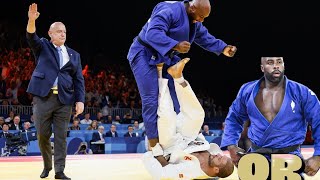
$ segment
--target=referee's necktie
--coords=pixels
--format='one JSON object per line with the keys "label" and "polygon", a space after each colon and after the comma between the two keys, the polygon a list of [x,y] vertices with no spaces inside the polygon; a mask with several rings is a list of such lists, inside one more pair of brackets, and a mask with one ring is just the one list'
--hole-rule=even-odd
{"label": "referee's necktie", "polygon": [[[62,67],[63,61],[62,51],[61,47],[57,46],[56,48],[58,52],[59,56],[59,68],[61,68]],[[57,87],[58,79],[58,77],[57,77],[53,85],[54,88]]]}
{"label": "referee's necktie", "polygon": [[57,48],[59,56],[59,61],[60,65],[59,63],[60,69],[62,67],[63,63],[63,58],[62,51],[61,47],[58,46]]}

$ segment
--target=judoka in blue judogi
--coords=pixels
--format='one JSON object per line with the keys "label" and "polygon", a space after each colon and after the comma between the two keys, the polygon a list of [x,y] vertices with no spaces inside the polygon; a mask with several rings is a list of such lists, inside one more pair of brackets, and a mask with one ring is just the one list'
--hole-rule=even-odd
{"label": "judoka in blue judogi", "polygon": [[164,62],[163,76],[169,79],[169,86],[175,106],[175,111],[179,113],[179,106],[174,89],[172,78],[165,72],[166,68],[174,64],[180,60],[179,54],[188,52],[192,43],[194,42],[207,51],[213,52],[217,55],[222,53],[228,57],[232,57],[236,51],[236,47],[227,44],[223,41],[214,37],[202,23],[205,18],[209,16],[211,9],[209,0],[194,0],[192,1],[166,1],[158,3],[154,8],[149,19],[142,28],[138,36],[134,38],[133,42],[130,47],[127,57],[136,81],[142,101],[142,115],[145,126],[147,136],[151,147],[155,145],[158,139],[157,120],[158,96],[158,77],[156,65]]}
{"label": "judoka in blue judogi", "polygon": [[238,93],[236,98],[230,107],[225,122],[225,128],[221,144],[221,148],[228,147],[231,157],[236,165],[241,157],[236,153],[243,150],[237,146],[243,127],[244,122],[249,119],[251,123],[248,130],[248,136],[252,143],[252,148],[248,151],[263,154],[270,159],[270,154],[294,154],[302,158],[300,145],[304,142],[308,124],[311,124],[314,140],[314,152],[313,156],[305,161],[306,163],[305,173],[309,175],[315,175],[319,168],[320,164],[320,145],[319,141],[320,133],[320,103],[315,93],[306,86],[302,84],[289,79],[284,74],[284,62],[282,57],[263,57],[261,60],[261,69],[265,76],[257,80],[243,84]]}

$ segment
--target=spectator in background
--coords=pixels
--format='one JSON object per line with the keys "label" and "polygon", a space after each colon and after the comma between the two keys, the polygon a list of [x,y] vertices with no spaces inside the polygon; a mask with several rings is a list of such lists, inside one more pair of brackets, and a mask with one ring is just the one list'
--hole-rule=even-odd
{"label": "spectator in background", "polygon": [[80,122],[78,117],[76,117],[73,119],[73,123],[72,126],[69,127],[68,130],[81,130],[80,126],[79,125]]}
{"label": "spectator in background", "polygon": [[91,124],[85,129],[87,130],[98,130],[98,122],[95,120],[93,120]]}
{"label": "spectator in background", "polygon": [[[27,154],[28,144],[30,143],[26,142],[23,142],[25,143],[21,144],[21,146],[19,146],[18,150],[19,156],[26,156]],[[32,131],[30,122],[24,122],[23,129],[19,131],[27,133],[28,132]]]}
{"label": "spectator in background", "polygon": [[10,130],[19,130],[17,131],[23,130],[22,124],[20,120],[20,116],[16,115],[15,117],[14,115],[13,121],[10,125]]}
{"label": "spectator in background", "polygon": [[12,110],[11,112],[10,110],[9,115],[5,120],[6,123],[12,123],[12,122],[14,118],[15,114]]}
{"label": "spectator in background", "polygon": [[77,151],[76,151],[74,155],[82,155],[93,154],[92,150],[89,148],[88,147],[87,142],[81,142],[79,146]]}
{"label": "spectator in background", "polygon": [[96,119],[99,125],[100,124],[105,123],[106,120],[102,113],[103,112],[97,112],[97,116]]}
{"label": "spectator in background", "polygon": [[141,128],[138,120],[134,120],[133,128],[133,132],[136,133],[137,138],[138,136],[142,136],[143,128],[142,130],[142,126]]}
{"label": "spectator in background", "polygon": [[98,128],[98,131],[97,132],[93,132],[92,137],[92,141],[95,142],[99,142],[97,141],[101,142],[100,141],[104,142],[105,140],[103,139],[107,136],[104,134],[104,126],[100,125]]}
{"label": "spectator in background", "polygon": [[121,123],[125,124],[129,124],[133,122],[131,122],[132,120],[132,114],[131,116],[130,112],[126,112],[128,113],[124,113],[126,114],[124,115],[122,120]]}
{"label": "spectator in background", "polygon": [[0,132],[0,138],[6,138],[12,134],[9,132],[9,125],[6,123],[5,122],[2,126],[2,132]]}
{"label": "spectator in background", "polygon": [[32,129],[31,124],[30,122],[24,122],[23,129],[22,128],[21,132],[28,132],[32,130],[31,127]]}
{"label": "spectator in background", "polygon": [[121,119],[119,115],[117,115],[116,114],[115,119],[112,123],[113,124],[117,124],[115,125],[120,124],[121,124],[122,120],[121,122]]}
{"label": "spectator in background", "polygon": [[92,140],[89,142],[102,142],[102,144],[91,144],[91,146],[90,146],[94,154],[99,154],[104,153],[104,145],[105,139],[103,139],[107,136],[104,133],[104,126],[100,125],[98,128],[98,131],[93,133],[92,136]]}
{"label": "spectator in background", "polygon": [[84,119],[83,119],[79,122],[82,124],[91,124],[92,122],[92,120],[90,118],[90,114],[88,111],[86,114],[85,112]]}
{"label": "spectator in background", "polygon": [[128,129],[127,127],[128,131],[124,134],[124,137],[136,137],[136,133],[133,132],[133,126],[132,125],[128,125]]}
{"label": "spectator in background", "polygon": [[204,125],[203,128],[202,134],[205,136],[214,136],[213,132],[209,130],[209,126],[208,125]]}
{"label": "spectator in background", "polygon": [[106,133],[106,137],[118,137],[118,134],[116,130],[116,125],[114,124],[112,124],[109,131],[107,132]]}
{"label": "spectator in background", "polygon": [[112,117],[113,116],[109,115],[107,117],[107,121],[106,119],[105,124],[112,124],[113,122],[112,123],[113,119],[112,121]]}
{"label": "spectator in background", "polygon": [[140,130],[139,125],[139,121],[138,120],[134,120],[133,127],[134,131],[139,131]]}

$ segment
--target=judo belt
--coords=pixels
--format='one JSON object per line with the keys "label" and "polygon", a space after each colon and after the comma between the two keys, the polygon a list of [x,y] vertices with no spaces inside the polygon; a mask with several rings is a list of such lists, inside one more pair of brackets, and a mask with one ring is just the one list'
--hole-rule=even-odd
{"label": "judo belt", "polygon": [[260,147],[256,145],[253,142],[251,148],[255,151],[253,151],[254,153],[265,154],[289,154],[287,153],[292,152],[300,148],[300,145],[296,145],[290,146],[283,148],[266,148]]}
{"label": "judo belt", "polygon": [[150,45],[146,43],[138,36],[137,35],[137,39],[140,44],[148,48],[153,49]]}
{"label": "judo belt", "polygon": [[[138,35],[137,38],[137,39],[140,44],[146,47],[155,51],[155,49],[151,46],[143,41]],[[174,50],[170,50],[168,53],[170,58],[171,58],[175,55],[175,51]]]}

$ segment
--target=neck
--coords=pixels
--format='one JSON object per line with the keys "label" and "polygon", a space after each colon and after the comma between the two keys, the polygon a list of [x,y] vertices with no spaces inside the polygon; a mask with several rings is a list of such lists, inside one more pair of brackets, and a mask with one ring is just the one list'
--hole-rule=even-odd
{"label": "neck", "polygon": [[264,88],[272,90],[277,90],[283,88],[285,84],[284,82],[284,78],[283,78],[278,82],[274,82],[268,81],[265,77],[264,81],[265,82],[261,84],[265,87]]}

